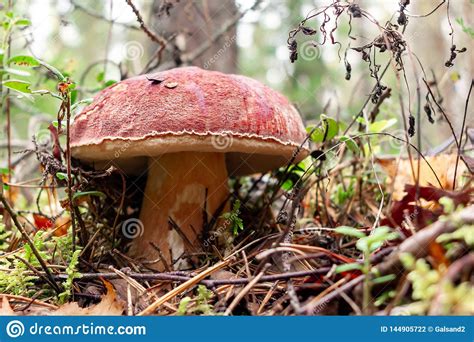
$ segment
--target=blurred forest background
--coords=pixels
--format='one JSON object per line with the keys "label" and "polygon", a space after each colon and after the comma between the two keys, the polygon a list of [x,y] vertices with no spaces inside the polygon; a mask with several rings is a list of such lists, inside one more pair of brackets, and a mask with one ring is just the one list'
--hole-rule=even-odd
{"label": "blurred forest background", "polygon": [[[345,122],[357,114],[373,87],[367,68],[357,52],[350,50],[347,57],[353,68],[352,79],[346,82],[343,56],[349,25],[344,18],[334,35],[344,48],[328,43],[323,47],[300,44],[298,63],[290,63],[287,43],[288,33],[314,8],[329,3],[325,1],[293,0],[252,1],[246,0],[207,1],[137,0],[133,2],[151,31],[173,43],[164,50],[161,65],[156,65],[157,50],[161,46],[139,29],[136,16],[126,1],[52,0],[15,1],[16,12],[26,14],[32,24],[11,36],[11,49],[15,54],[28,53],[53,65],[70,76],[77,85],[77,99],[91,98],[96,91],[115,81],[142,73],[173,67],[176,63],[176,48],[184,54],[202,46],[227,26],[233,27],[192,62],[204,68],[238,73],[253,77],[281,91],[291,99],[308,122],[319,117],[321,112]],[[428,17],[416,17],[431,12],[440,1],[413,1],[409,8],[410,22],[405,36],[411,49],[424,65],[430,81],[437,80],[448,113],[459,132],[465,97],[469,88],[474,67],[472,50],[474,18],[474,7],[471,0],[451,1],[449,8],[454,34],[454,42],[459,47],[468,47],[468,53],[459,54],[454,67],[446,68],[445,63],[449,58],[451,42],[450,27],[444,6]],[[16,150],[28,147],[33,134],[48,136],[47,127],[56,113],[59,101],[48,96],[34,98],[30,105],[12,98],[12,139]],[[384,78],[384,83],[393,89],[391,98],[382,104],[379,118],[399,118],[398,91],[405,99],[409,93],[405,87],[399,88],[392,69]],[[362,0],[357,2],[383,25],[400,6],[397,0]],[[451,134],[442,116],[437,116],[435,125],[422,131],[422,151],[438,145]],[[358,44],[371,41],[378,33],[378,28],[363,18],[353,26],[352,35],[359,40]],[[55,88],[55,81],[44,72],[33,75],[36,79],[32,88]],[[6,168],[6,122],[3,114],[0,135],[1,148],[1,166]],[[398,127],[393,127],[392,132],[403,137],[402,123],[398,120]],[[416,87],[410,71],[408,77],[412,93]],[[379,62],[383,63],[387,56],[381,56]],[[29,161],[24,167],[35,167]],[[399,152],[389,148],[386,152]],[[13,156],[13,163],[19,157]],[[311,25],[316,26],[317,18]],[[3,6],[9,6],[5,0]]]}

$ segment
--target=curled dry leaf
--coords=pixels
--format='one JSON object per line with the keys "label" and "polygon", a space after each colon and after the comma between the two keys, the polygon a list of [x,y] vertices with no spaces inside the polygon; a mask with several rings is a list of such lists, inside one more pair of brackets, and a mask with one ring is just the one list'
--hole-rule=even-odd
{"label": "curled dry leaf", "polygon": [[[401,227],[404,234],[408,236],[412,235],[411,231],[403,227],[404,222],[409,219],[414,226],[419,229],[424,227],[436,221],[440,215],[444,214],[442,206],[439,204],[439,200],[444,197],[450,198],[456,206],[461,205],[467,206],[470,203],[471,195],[474,189],[468,187],[465,189],[457,191],[449,191],[430,186],[422,186],[418,188],[413,185],[406,184],[404,188],[405,195],[400,201],[394,201],[389,216],[381,221],[381,225],[387,225],[393,227]],[[417,195],[424,205],[420,206],[416,204]]]}
{"label": "curled dry leaf", "polygon": [[[441,154],[433,157],[426,157],[426,161],[421,158],[420,165],[420,173],[419,186],[431,186],[440,188],[440,184],[429,166],[430,164],[439,179],[443,189],[448,190],[452,190],[457,154]],[[387,183],[393,187],[392,198],[397,201],[402,200],[405,195],[405,184],[416,184],[415,176],[417,175],[417,167],[418,160],[413,159],[413,166],[414,174],[413,174],[410,160],[406,159],[399,160],[395,158],[389,159],[378,159],[377,161],[382,167],[388,175]],[[457,170],[456,183],[457,186],[462,186],[462,176],[467,170],[464,163],[460,162]]]}

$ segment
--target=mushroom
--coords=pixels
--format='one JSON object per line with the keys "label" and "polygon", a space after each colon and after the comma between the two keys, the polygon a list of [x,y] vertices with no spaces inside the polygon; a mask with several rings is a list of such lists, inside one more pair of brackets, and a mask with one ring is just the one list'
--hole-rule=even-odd
{"label": "mushroom", "polygon": [[113,164],[127,173],[148,174],[140,216],[143,229],[132,241],[130,249],[131,256],[149,261],[164,258],[152,266],[162,271],[166,263],[179,258],[183,252],[194,252],[202,233],[204,217],[213,217],[220,209],[228,210],[228,177],[263,172],[285,165],[290,161],[298,162],[309,154],[305,142],[306,134],[300,115],[284,96],[257,81],[247,77],[205,70],[195,67],[184,67],[169,70],[150,75],[142,75],[119,82],[100,92],[91,103],[74,120],[71,130],[71,148],[73,157],[92,164],[97,168],[105,168]]}

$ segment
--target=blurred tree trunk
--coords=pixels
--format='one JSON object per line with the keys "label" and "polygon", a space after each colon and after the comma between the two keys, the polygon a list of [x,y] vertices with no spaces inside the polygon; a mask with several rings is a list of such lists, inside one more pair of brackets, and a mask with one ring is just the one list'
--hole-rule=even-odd
{"label": "blurred tree trunk", "polygon": [[[237,14],[237,9],[234,0],[182,0],[178,2],[174,0],[155,0],[152,9],[152,24],[156,31],[168,37],[173,34],[177,34],[175,52],[166,51],[164,61],[178,61],[177,55],[190,53],[210,40],[214,34],[220,30],[223,26]],[[230,73],[235,73],[237,69],[237,58],[236,27],[234,26],[213,43],[202,55],[192,61],[191,64],[202,68]],[[168,16],[163,9],[165,4],[173,4]]]}

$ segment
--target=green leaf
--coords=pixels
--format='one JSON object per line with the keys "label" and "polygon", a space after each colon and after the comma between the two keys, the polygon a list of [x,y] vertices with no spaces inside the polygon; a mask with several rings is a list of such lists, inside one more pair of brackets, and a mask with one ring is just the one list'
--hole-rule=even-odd
{"label": "green leaf", "polygon": [[342,136],[339,138],[341,142],[345,143],[348,148],[353,152],[355,153],[359,153],[360,150],[358,145],[357,144],[354,139],[348,136]]}
{"label": "green leaf", "polygon": [[115,80],[109,80],[104,83],[104,87],[102,88],[106,88],[118,82]]}
{"label": "green leaf", "polygon": [[11,79],[13,80],[7,80],[3,82],[3,86],[7,87],[7,88],[20,92],[20,93],[31,94],[32,92],[30,88],[31,83],[26,81],[19,80],[15,80]]}
{"label": "green leaf", "polygon": [[63,81],[65,78],[63,74],[56,68],[41,60],[38,60],[39,63],[44,67],[54,74],[60,81]]}
{"label": "green leaf", "polygon": [[29,26],[31,25],[31,21],[25,18],[20,18],[15,20],[14,24],[18,26]]}
{"label": "green leaf", "polygon": [[394,125],[397,123],[397,119],[393,118],[392,119],[386,120],[380,120],[373,123],[369,124],[369,132],[373,133],[377,133],[381,132]]}
{"label": "green leaf", "polygon": [[19,55],[12,57],[9,59],[9,63],[15,64],[21,66],[35,67],[40,66],[40,62],[35,58],[31,56],[23,55]]}
{"label": "green leaf", "polygon": [[283,184],[281,186],[282,189],[286,191],[290,191],[293,188],[294,184],[292,180],[290,179],[286,179],[288,180],[285,180]]}
{"label": "green leaf", "polygon": [[393,280],[397,277],[393,274],[388,274],[390,275],[387,275],[379,277],[372,279],[372,284],[380,284],[388,282]]}
{"label": "green leaf", "polygon": [[[59,124],[57,120],[55,120],[51,122],[54,127],[58,128],[59,126]],[[65,129],[67,126],[65,122],[63,120],[61,123],[61,127]]]}
{"label": "green leaf", "polygon": [[102,71],[103,72],[99,72],[96,77],[97,82],[102,82],[104,79],[104,72]]}
{"label": "green leaf", "polygon": [[0,174],[5,175],[9,174],[9,168],[7,167],[2,167],[4,168],[0,168]]}
{"label": "green leaf", "polygon": [[316,128],[312,127],[311,126],[307,128],[307,132],[312,134],[310,135],[311,140],[317,143],[328,141],[335,137],[339,131],[339,124],[333,119],[323,114],[320,115],[321,122],[321,126]]}
{"label": "green leaf", "polygon": [[340,226],[335,229],[335,233],[336,232],[340,234],[355,237],[360,239],[366,237],[366,235],[362,232],[355,228],[347,226]]}
{"label": "green leaf", "polygon": [[74,200],[75,200],[80,197],[85,196],[91,196],[106,197],[106,196],[103,192],[97,191],[86,191],[84,192],[78,192],[74,194],[73,199]]}
{"label": "green leaf", "polygon": [[71,104],[74,104],[75,103],[77,99],[78,93],[77,89],[73,89],[70,94],[71,100]]}
{"label": "green leaf", "polygon": [[403,253],[399,256],[400,262],[401,262],[405,269],[410,270],[414,269],[416,260],[414,256],[412,254],[408,253]]}
{"label": "green leaf", "polygon": [[179,316],[185,315],[187,311],[187,307],[190,302],[191,302],[191,298],[189,297],[185,297],[183,298],[182,298],[179,304],[178,309],[176,313]]}
{"label": "green leaf", "polygon": [[[67,174],[62,172],[58,172],[57,171],[56,176],[59,180],[67,180]],[[54,126],[54,123],[53,124]]]}
{"label": "green leaf", "polygon": [[348,263],[346,264],[338,265],[335,270],[336,273],[347,272],[347,271],[358,270],[362,270],[363,266],[362,264],[356,263]]}
{"label": "green leaf", "polygon": [[370,235],[357,241],[356,246],[358,249],[364,252],[372,252],[380,247],[387,241],[393,240],[398,238],[400,236],[396,233],[391,231],[389,227],[382,226],[377,228],[372,231]]}
{"label": "green leaf", "polygon": [[79,105],[86,104],[88,104],[92,103],[93,98],[86,98],[88,99],[84,99],[74,103],[71,107],[71,109],[72,111],[76,109]]}
{"label": "green leaf", "polygon": [[365,253],[369,251],[368,243],[366,238],[360,238],[356,243],[356,248]]}

